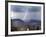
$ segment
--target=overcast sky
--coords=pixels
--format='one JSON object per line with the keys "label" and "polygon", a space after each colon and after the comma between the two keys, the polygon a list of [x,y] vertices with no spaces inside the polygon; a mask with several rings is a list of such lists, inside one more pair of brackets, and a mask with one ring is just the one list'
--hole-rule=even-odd
{"label": "overcast sky", "polygon": [[15,5],[11,5],[11,13],[10,11],[11,15],[12,20],[13,19],[17,19],[28,20],[33,19],[37,20],[41,20],[41,7],[39,6],[25,6]]}

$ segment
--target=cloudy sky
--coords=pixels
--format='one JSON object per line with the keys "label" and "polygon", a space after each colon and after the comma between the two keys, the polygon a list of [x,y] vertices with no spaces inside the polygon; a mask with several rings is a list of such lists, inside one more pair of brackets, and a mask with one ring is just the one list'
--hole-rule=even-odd
{"label": "cloudy sky", "polygon": [[10,11],[11,15],[11,18],[14,19],[21,19],[25,21],[25,20],[29,20],[33,19],[37,20],[41,20],[41,7],[39,6],[25,6],[15,5],[11,5],[11,10],[10,8],[11,12]]}

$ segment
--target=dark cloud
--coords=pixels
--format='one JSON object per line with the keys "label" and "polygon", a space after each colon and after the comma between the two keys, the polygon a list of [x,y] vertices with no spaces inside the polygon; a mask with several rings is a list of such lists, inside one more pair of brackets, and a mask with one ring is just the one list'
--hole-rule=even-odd
{"label": "dark cloud", "polygon": [[40,12],[41,11],[41,7],[39,6],[25,6],[15,5],[11,5],[11,11],[16,12],[26,12],[28,8],[28,12]]}

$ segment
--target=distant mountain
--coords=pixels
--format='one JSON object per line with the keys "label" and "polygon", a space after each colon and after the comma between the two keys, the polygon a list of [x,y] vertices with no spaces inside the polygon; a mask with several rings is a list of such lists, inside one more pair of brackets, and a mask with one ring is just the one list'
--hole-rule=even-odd
{"label": "distant mountain", "polygon": [[24,22],[23,20],[19,19],[13,19],[11,20],[13,24],[11,25],[15,26],[19,26],[30,25],[41,25],[41,21],[39,20],[33,20],[33,19],[28,22]]}
{"label": "distant mountain", "polygon": [[39,20],[32,20],[34,19],[30,20],[29,22],[25,22],[25,25],[40,25],[41,23],[41,21]]}
{"label": "distant mountain", "polygon": [[30,20],[28,24],[31,25],[41,25],[41,21],[39,20]]}
{"label": "distant mountain", "polygon": [[12,26],[16,27],[17,26],[23,26],[24,25],[24,21],[20,19],[11,19],[12,25]]}
{"label": "distant mountain", "polygon": [[23,20],[19,19],[11,19],[11,21],[16,21],[25,22]]}
{"label": "distant mountain", "polygon": [[39,20],[32,20],[34,19],[30,20],[30,23],[41,23],[41,21]]}

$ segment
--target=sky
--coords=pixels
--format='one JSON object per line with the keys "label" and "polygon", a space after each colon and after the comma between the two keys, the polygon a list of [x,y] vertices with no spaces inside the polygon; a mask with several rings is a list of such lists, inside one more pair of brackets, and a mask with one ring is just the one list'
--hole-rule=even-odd
{"label": "sky", "polygon": [[37,20],[41,20],[41,7],[39,6],[27,6],[15,5],[11,5],[11,10],[10,8],[11,12],[10,11],[11,15],[11,19],[21,19],[25,21],[27,20],[28,21],[32,19]]}

